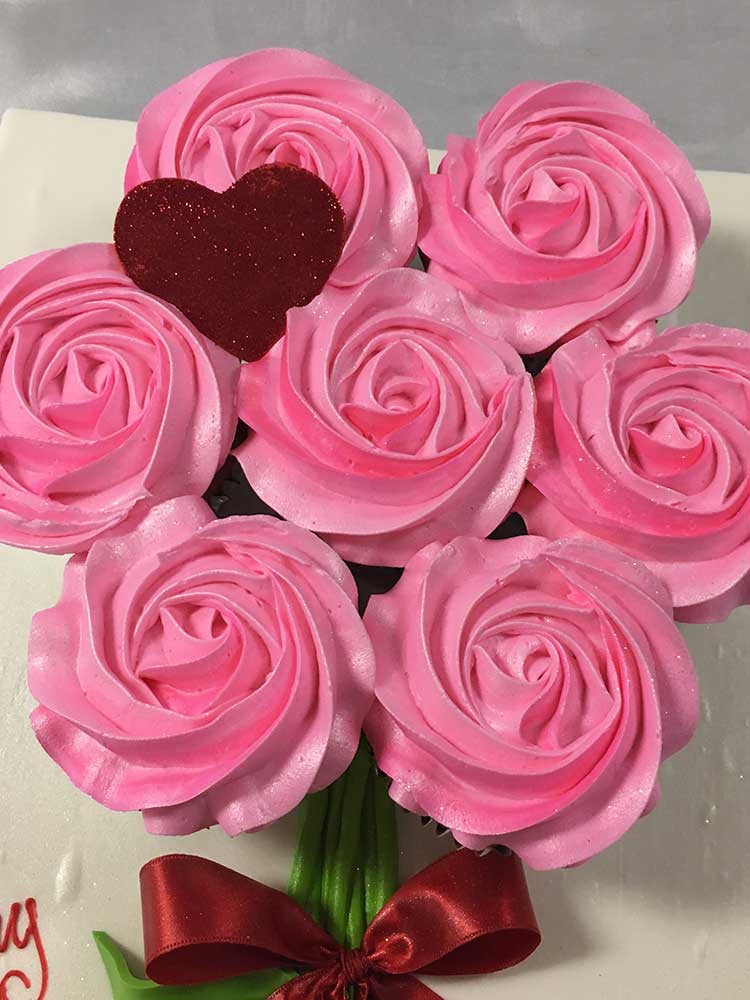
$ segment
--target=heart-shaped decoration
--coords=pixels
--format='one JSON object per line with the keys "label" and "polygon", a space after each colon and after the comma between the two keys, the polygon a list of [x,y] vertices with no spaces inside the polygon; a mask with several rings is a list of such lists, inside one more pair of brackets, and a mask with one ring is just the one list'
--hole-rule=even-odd
{"label": "heart-shaped decoration", "polygon": [[193,322],[200,332],[243,361],[253,361],[263,356],[284,333],[286,310],[309,303],[322,289],[340,257],[344,239],[344,214],[336,196],[324,182],[307,170],[287,164],[271,164],[249,171],[222,194],[187,179],[161,178],[138,185],[125,196],[119,208],[114,227],[115,248],[128,275],[139,287],[172,303]]}

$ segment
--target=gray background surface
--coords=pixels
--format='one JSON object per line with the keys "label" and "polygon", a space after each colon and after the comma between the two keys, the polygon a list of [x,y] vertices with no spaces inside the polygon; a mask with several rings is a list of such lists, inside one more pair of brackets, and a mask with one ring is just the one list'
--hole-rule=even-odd
{"label": "gray background surface", "polygon": [[750,0],[432,0],[0,0],[0,111],[9,105],[133,119],[150,96],[177,78],[215,58],[273,44],[302,47],[328,57],[392,93],[410,110],[430,146],[442,146],[446,132],[472,132],[477,119],[510,85],[525,79],[589,78],[617,88],[639,104],[684,148],[697,167],[750,171],[750,91],[748,59],[750,48]]}

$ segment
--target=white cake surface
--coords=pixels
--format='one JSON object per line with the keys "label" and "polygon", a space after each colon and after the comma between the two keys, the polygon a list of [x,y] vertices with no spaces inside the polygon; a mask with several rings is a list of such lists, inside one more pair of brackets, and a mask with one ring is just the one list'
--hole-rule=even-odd
{"label": "white cake surface", "polygon": [[[446,1000],[491,1000],[664,998],[729,1000],[750,995],[750,611],[741,608],[724,625],[684,627],[701,680],[703,715],[698,734],[689,748],[662,768],[662,805],[615,846],[580,868],[564,872],[528,873],[529,883],[543,935],[542,947],[524,965],[495,977],[430,982]],[[12,904],[34,896],[38,904],[40,930],[49,963],[49,1000],[103,1000],[110,995],[90,931],[103,928],[125,947],[137,972],[142,951],[138,881],[139,866],[155,855],[178,851],[207,856],[281,888],[285,885],[296,828],[291,818],[263,833],[230,839],[218,828],[181,839],[148,836],[138,815],[110,813],[80,793],[36,744],[26,720],[32,704],[25,685],[25,646],[32,613],[57,601],[64,559],[0,547],[0,919],[5,923]],[[80,241],[109,240],[134,129],[133,123],[11,109],[0,125],[0,265],[34,251]],[[713,211],[713,230],[701,256],[695,291],[676,317],[682,322],[699,320],[750,328],[750,175],[710,172],[701,174]],[[407,816],[402,824],[402,874],[407,876],[450,846]],[[33,982],[30,990],[11,980],[7,1000],[38,996],[39,971],[34,949],[10,949],[0,956],[0,975],[20,967]]]}

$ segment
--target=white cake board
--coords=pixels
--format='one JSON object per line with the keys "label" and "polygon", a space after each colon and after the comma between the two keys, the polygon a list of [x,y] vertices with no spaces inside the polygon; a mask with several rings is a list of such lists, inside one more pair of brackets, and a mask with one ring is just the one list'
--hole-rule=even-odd
{"label": "white cake board", "polygon": [[[529,962],[498,977],[431,982],[446,1000],[617,1000],[662,998],[731,1000],[750,994],[750,609],[741,609],[725,625],[684,628],[697,664],[703,695],[703,721],[692,745],[663,768],[662,805],[618,844],[583,867],[565,872],[529,873],[529,884],[545,940]],[[216,829],[182,839],[158,839],[145,834],[139,816],[112,814],[80,794],[36,745],[25,720],[31,706],[24,680],[25,643],[32,613],[56,601],[64,560],[0,547],[0,917],[6,917],[11,903],[35,896],[50,969],[49,1000],[102,1000],[110,995],[89,931],[104,928],[135,956],[142,954],[137,869],[151,857],[176,850],[203,854],[282,888],[285,884],[294,838],[294,820],[287,820],[265,833],[231,840]],[[0,127],[0,265],[30,252],[79,241],[110,239],[125,161],[133,139],[133,123],[15,110],[7,112]],[[713,230],[701,258],[695,292],[679,313],[680,322],[700,320],[750,328],[750,176],[713,172],[701,174],[713,211]],[[404,818],[402,872],[407,875],[448,848],[412,818]],[[22,963],[16,951],[0,957],[0,975]],[[37,995],[11,984],[10,1000]],[[33,963],[24,970],[39,977]]]}

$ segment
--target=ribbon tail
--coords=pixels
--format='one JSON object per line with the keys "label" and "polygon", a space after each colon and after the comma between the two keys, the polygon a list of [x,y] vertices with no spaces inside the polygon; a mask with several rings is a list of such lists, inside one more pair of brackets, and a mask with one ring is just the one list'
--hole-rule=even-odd
{"label": "ribbon tail", "polygon": [[442,1000],[441,996],[420,980],[411,975],[379,977],[373,979],[369,984],[369,992],[366,1000]]}
{"label": "ribbon tail", "polygon": [[338,970],[334,967],[307,972],[284,984],[272,994],[269,1000],[348,1000],[346,985],[342,980]]}
{"label": "ribbon tail", "polygon": [[[348,992],[346,983],[341,976],[339,970],[318,970],[307,973],[281,986],[269,1000],[347,1000]],[[357,1000],[442,1000],[441,996],[412,975],[380,975],[376,973],[356,987]]]}

